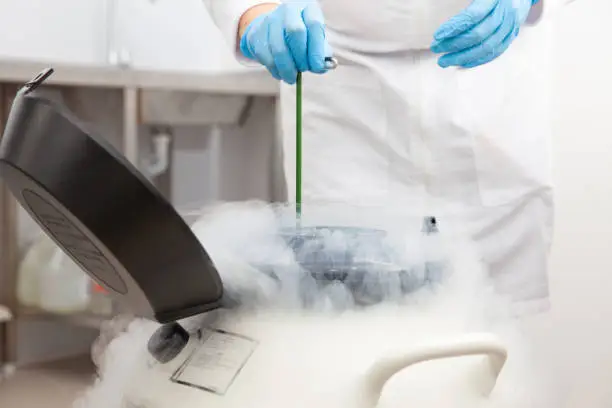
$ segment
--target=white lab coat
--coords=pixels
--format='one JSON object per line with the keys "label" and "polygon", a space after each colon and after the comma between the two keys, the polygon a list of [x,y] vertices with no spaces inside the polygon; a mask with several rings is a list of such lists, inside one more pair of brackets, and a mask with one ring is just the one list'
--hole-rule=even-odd
{"label": "white lab coat", "polygon": [[[556,0],[541,0],[538,22],[524,28],[506,53],[492,63],[472,69],[438,68],[437,57],[428,50],[435,31],[444,21],[467,6],[471,0],[319,0],[326,19],[328,38],[340,63],[337,69],[322,76],[304,75],[303,197],[305,202],[345,201],[362,204],[404,206],[414,212],[437,215],[442,229],[445,216],[460,218],[475,242],[498,287],[518,300],[517,307],[542,309],[548,306],[547,261],[553,227],[553,201],[551,171],[551,122],[549,117],[551,45],[551,16]],[[283,85],[281,91],[285,174],[290,198],[295,193],[295,88]],[[236,47],[236,30],[239,16],[250,7],[271,0],[208,0],[212,16],[232,47]]]}

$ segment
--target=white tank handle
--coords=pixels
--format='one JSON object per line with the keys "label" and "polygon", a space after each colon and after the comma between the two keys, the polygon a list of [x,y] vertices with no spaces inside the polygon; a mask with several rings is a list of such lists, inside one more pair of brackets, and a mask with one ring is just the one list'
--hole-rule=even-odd
{"label": "white tank handle", "polygon": [[486,380],[480,385],[483,396],[488,397],[495,386],[498,377],[507,359],[507,349],[497,336],[487,333],[474,333],[449,341],[433,343],[418,347],[406,352],[391,356],[387,356],[376,361],[367,371],[360,405],[364,408],[376,408],[384,386],[395,374],[415,364],[432,360],[477,355],[485,355]]}

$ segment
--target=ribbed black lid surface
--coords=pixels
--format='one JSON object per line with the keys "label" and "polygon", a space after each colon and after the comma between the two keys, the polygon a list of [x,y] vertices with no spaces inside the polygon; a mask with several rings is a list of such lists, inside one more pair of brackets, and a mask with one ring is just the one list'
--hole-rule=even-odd
{"label": "ribbed black lid surface", "polygon": [[138,315],[165,323],[217,308],[223,294],[222,282],[210,258],[189,227],[171,205],[142,174],[105,140],[92,132],[63,106],[37,95],[36,89],[53,71],[48,69],[23,87],[14,100],[0,145],[0,176],[18,201],[50,237],[86,272],[128,308]]}

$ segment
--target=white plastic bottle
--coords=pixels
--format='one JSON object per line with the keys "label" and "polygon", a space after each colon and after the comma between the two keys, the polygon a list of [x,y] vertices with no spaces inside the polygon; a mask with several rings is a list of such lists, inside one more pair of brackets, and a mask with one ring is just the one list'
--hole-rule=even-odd
{"label": "white plastic bottle", "polygon": [[66,314],[75,313],[84,311],[88,308],[90,301],[90,293],[89,291],[90,279],[74,261],[64,253],[61,249],[57,248],[54,252],[48,266],[44,271],[41,277],[40,284],[40,307],[48,312]]}
{"label": "white plastic bottle", "polygon": [[47,268],[57,246],[53,241],[44,234],[41,234],[28,249],[19,266],[17,286],[17,297],[21,305],[29,307],[40,307],[40,279],[43,272]]}
{"label": "white plastic bottle", "polygon": [[102,286],[91,280],[90,285],[90,312],[96,315],[107,317],[111,318],[113,311],[113,304],[109,294]]}

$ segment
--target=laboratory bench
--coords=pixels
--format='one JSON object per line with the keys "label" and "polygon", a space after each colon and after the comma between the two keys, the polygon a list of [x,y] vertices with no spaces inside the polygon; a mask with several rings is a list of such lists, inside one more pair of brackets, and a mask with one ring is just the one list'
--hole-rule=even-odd
{"label": "laboratory bench", "polygon": [[[177,126],[212,126],[232,124],[242,126],[247,121],[255,99],[260,98],[276,99],[279,85],[262,70],[243,70],[232,72],[187,73],[136,69],[117,66],[85,66],[5,59],[0,59],[0,121],[3,130],[14,95],[22,84],[28,81],[45,68],[52,67],[55,73],[46,81],[53,98],[59,98],[82,119],[108,125],[109,119],[100,111],[101,118],[93,118],[79,112],[81,101],[75,94],[88,92],[96,98],[108,97],[108,111],[116,111],[118,117],[115,121],[116,145],[129,161],[141,168],[143,163],[140,133],[145,126],[153,139],[160,134],[169,139],[164,152],[153,152],[153,161],[165,161],[164,167],[151,177],[158,189],[171,201],[172,148],[172,127]],[[17,279],[20,260],[22,256],[19,240],[19,217],[17,204],[8,189],[0,181],[0,366],[12,366],[17,358],[17,323],[21,320],[49,320],[86,327],[97,328],[110,317],[91,313],[55,314],[31,307],[21,307],[17,299]],[[275,177],[276,169],[270,168],[271,177]]]}

